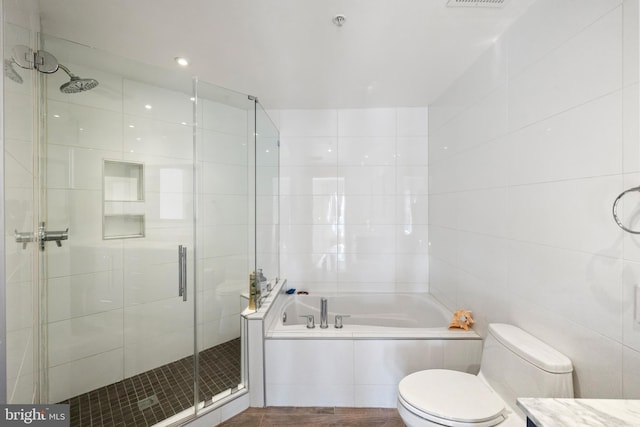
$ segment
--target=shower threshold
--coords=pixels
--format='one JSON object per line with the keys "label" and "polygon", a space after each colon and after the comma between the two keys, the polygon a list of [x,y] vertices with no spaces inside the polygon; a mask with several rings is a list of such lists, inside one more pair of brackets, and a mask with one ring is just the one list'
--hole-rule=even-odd
{"label": "shower threshold", "polygon": [[[79,427],[152,426],[193,406],[193,357],[189,356],[171,363],[72,398],[62,402],[70,405],[70,427]],[[200,352],[199,360],[200,390],[201,401],[238,386],[241,380],[240,356],[240,337]]]}

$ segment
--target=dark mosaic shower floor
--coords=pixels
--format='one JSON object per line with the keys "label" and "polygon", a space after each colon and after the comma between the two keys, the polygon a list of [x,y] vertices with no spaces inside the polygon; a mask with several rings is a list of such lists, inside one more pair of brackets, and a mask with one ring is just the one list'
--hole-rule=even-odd
{"label": "dark mosaic shower floor", "polygon": [[[150,426],[193,406],[193,357],[187,357],[144,373],[61,402],[70,404],[71,427],[127,427]],[[200,352],[200,401],[208,399],[221,392],[237,386],[241,380],[240,357],[240,339],[238,338]]]}

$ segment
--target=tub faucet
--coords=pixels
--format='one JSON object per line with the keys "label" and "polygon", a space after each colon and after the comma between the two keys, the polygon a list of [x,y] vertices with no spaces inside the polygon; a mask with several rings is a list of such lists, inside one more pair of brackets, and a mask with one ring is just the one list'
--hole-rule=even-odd
{"label": "tub faucet", "polygon": [[313,315],[302,315],[298,317],[302,317],[306,318],[306,328],[310,329],[315,328],[315,324],[314,317]]}
{"label": "tub faucet", "polygon": [[320,317],[320,328],[328,328],[328,322],[327,303],[327,299],[325,298],[321,298]]}

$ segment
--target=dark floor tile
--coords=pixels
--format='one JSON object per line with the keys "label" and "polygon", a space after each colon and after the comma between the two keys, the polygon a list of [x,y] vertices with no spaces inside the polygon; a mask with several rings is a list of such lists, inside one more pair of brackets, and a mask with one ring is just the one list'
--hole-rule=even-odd
{"label": "dark floor tile", "polygon": [[[151,425],[163,420],[193,405],[193,357],[190,356],[124,380],[61,402],[70,404],[70,427],[117,426],[137,427]],[[240,339],[238,338],[206,350],[200,353],[200,395],[202,400],[209,399],[214,395],[238,385],[241,380],[240,353]],[[141,411],[138,406],[138,401],[154,395],[158,398],[159,403]]]}

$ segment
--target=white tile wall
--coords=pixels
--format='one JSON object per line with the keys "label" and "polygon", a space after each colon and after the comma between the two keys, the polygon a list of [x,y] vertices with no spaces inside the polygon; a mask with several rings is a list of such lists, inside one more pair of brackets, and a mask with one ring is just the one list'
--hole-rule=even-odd
{"label": "white tile wall", "polygon": [[[518,129],[539,120],[556,114],[622,88],[622,6],[599,18],[564,44],[555,46],[539,61],[529,66],[521,73],[509,80],[509,126],[511,130]],[[514,32],[518,32],[517,24]]]}
{"label": "white tile wall", "polygon": [[120,381],[123,377],[123,348],[119,348],[112,350],[99,353],[93,356],[75,360],[70,362],[55,366],[51,366],[49,370],[49,379],[55,386],[50,389],[50,399],[55,402],[58,402],[66,399],[70,396],[76,396],[80,394],[85,393],[87,389],[91,390]]}
{"label": "white tile wall", "polygon": [[[67,102],[57,102],[50,99],[47,125],[49,134],[51,136],[50,143],[60,145],[90,149],[96,149],[122,151],[122,139],[123,127],[122,112],[103,109]],[[81,99],[90,92],[80,94]]]}
{"label": "white tile wall", "polygon": [[283,110],[275,112],[281,132],[281,270],[296,288],[349,291],[367,291],[424,290],[428,289],[427,246],[427,205],[428,185],[427,108],[312,110]]}
{"label": "white tile wall", "polygon": [[[452,310],[463,306],[475,312],[478,330],[484,331],[488,322],[512,322],[535,334],[569,356],[575,365],[574,386],[579,397],[640,398],[633,381],[640,369],[640,328],[633,322],[631,296],[639,275],[637,238],[618,229],[611,215],[611,203],[623,189],[638,185],[638,135],[638,0],[564,1],[540,0],[482,57],[429,108],[429,262],[431,291]],[[619,212],[628,222],[637,210],[637,197],[622,202]]]}
{"label": "white tile wall", "polygon": [[123,315],[122,310],[113,310],[105,312],[49,323],[49,361],[51,367],[77,360],[121,347],[123,339]]}
{"label": "white tile wall", "polygon": [[[609,143],[621,139],[623,116],[622,92],[618,91],[561,113],[510,134],[508,141],[510,161],[508,167],[509,183],[513,185],[545,181],[604,175],[619,172],[623,145]],[[548,156],[551,151],[554,155]]]}

